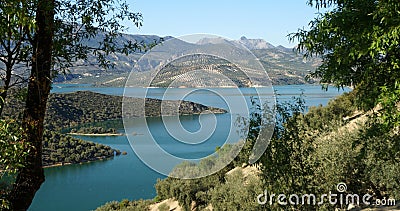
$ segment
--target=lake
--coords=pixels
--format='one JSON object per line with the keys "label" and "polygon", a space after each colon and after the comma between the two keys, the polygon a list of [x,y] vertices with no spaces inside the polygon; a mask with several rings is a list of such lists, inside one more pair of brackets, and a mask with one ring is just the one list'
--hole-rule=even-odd
{"label": "lake", "polygon": [[[157,173],[142,162],[133,151],[126,136],[102,137],[86,137],[77,138],[104,144],[128,153],[109,160],[73,165],[49,168],[45,169],[46,180],[37,193],[29,210],[34,211],[92,210],[109,201],[127,199],[150,199],[156,196],[154,185],[159,178],[166,178],[161,174]],[[217,146],[221,146],[226,138],[232,118],[230,114],[217,114],[215,116],[218,126],[208,142],[196,148],[192,148],[170,142],[174,139],[169,136],[163,125],[162,119],[158,117],[145,118],[149,129],[166,151],[177,156],[182,156],[186,158],[198,158],[212,153]],[[273,86],[278,93],[278,101],[288,100],[293,96],[297,96],[303,91],[305,95],[306,105],[310,106],[321,104],[326,105],[328,100],[344,92],[332,87],[326,92],[322,90],[320,86],[308,85],[291,85],[289,86]],[[120,95],[124,94],[124,89],[110,87],[106,88],[92,87],[88,85],[67,85],[63,84],[53,86],[52,93],[65,93],[85,90],[114,95]],[[184,99],[212,106],[226,108],[226,104],[216,96],[204,91],[198,91]],[[199,127],[198,115],[180,117],[179,119],[184,128],[190,131],[196,131]],[[130,119],[126,130],[139,132],[146,127],[139,119]],[[162,89],[152,89],[148,97],[161,99]],[[133,138],[139,140],[145,147],[147,143],[146,137],[139,134]],[[129,96],[135,96],[135,92],[141,92],[142,88],[131,88]],[[247,98],[251,95],[251,90],[244,89]],[[118,127],[119,132],[124,132],[124,127]],[[169,121],[167,117],[164,121]]]}

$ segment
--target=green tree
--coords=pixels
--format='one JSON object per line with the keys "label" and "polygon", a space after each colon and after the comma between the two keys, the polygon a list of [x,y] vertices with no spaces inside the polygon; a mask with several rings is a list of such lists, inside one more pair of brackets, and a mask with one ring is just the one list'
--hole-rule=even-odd
{"label": "green tree", "polygon": [[21,130],[20,126],[16,121],[12,120],[6,120],[0,119],[0,148],[2,151],[0,158],[0,210],[11,208],[9,206],[9,201],[5,199],[9,193],[11,189],[12,184],[15,179],[15,174],[19,168],[23,167],[25,162],[25,156],[27,155],[27,151],[25,151],[28,147],[21,139]]}
{"label": "green tree", "polygon": [[262,183],[256,174],[256,173],[245,176],[240,169],[229,173],[231,174],[226,175],[226,179],[225,183],[218,184],[212,189],[210,189],[208,193],[210,200],[209,200],[212,205],[213,209],[218,210],[249,210],[247,211],[259,210],[261,209],[260,205],[257,203],[256,196],[263,192]]}
{"label": "green tree", "polygon": [[[88,60],[88,55],[92,55],[97,58],[97,62],[91,61],[90,65],[97,65],[101,68],[113,67],[113,64],[108,61],[107,55],[111,53],[118,52],[127,54],[137,50],[146,48],[143,42],[137,42],[129,40],[125,42],[117,42],[116,38],[122,34],[119,33],[127,28],[118,23],[126,19],[132,20],[136,26],[141,26],[142,15],[139,13],[130,12],[127,4],[122,0],[100,0],[82,1],[84,0],[72,1],[61,0],[55,1],[54,16],[54,26],[52,56],[52,76],[56,75],[61,72],[66,73],[69,67],[77,64],[73,62],[80,59],[84,60]],[[38,4],[38,0],[23,1],[19,0],[6,1],[2,0],[0,6],[0,62],[2,65],[0,70],[2,83],[0,89],[0,96],[5,100],[10,88],[19,85],[23,86],[28,80],[29,72],[34,54],[34,50],[35,34],[37,29],[36,20],[36,8]],[[4,101],[0,101],[0,116],[2,112]],[[94,42],[89,39],[96,38],[100,42]]]}
{"label": "green tree", "polygon": [[400,16],[399,12],[400,2],[395,0],[308,0],[309,5],[319,8],[328,8],[329,11],[322,14],[310,22],[310,29],[306,30],[302,29],[297,32],[290,35],[291,40],[299,40],[298,50],[304,53],[305,57],[318,56],[322,57],[322,63],[312,75],[310,76],[320,78],[322,83],[333,84],[337,86],[354,86],[356,91],[356,97],[358,106],[367,110],[372,108],[382,101],[391,100],[392,104],[399,100],[398,98],[393,99],[388,96],[399,92],[400,68]]}
{"label": "green tree", "polygon": [[[19,58],[10,62],[14,65],[18,61],[28,61],[24,64],[31,69],[28,84],[28,90],[22,123],[22,142],[30,146],[26,151],[27,155],[24,166],[18,169],[17,177],[10,196],[11,210],[27,210],[36,192],[44,180],[44,175],[42,167],[42,152],[43,124],[48,96],[50,91],[52,76],[71,66],[74,60],[80,58],[87,59],[87,54],[92,53],[96,56],[100,66],[107,68],[113,66],[107,60],[107,55],[118,51],[128,54],[141,48],[141,44],[136,42],[116,43],[115,40],[125,28],[119,22],[128,19],[138,26],[141,26],[141,14],[130,12],[128,5],[124,1],[114,0],[97,0],[85,1],[81,0],[73,1],[37,0],[25,1],[15,0],[0,3],[3,7],[0,13],[2,18],[1,28],[8,33],[6,38],[2,37],[1,42],[8,41],[12,44],[3,45],[1,50],[6,51],[7,57]],[[93,46],[88,44],[90,39],[100,35],[102,41]],[[2,155],[7,156],[2,148]],[[11,25],[6,22],[12,20]]]}
{"label": "green tree", "polygon": [[[349,184],[358,191],[369,191],[379,197],[387,196],[398,197],[398,191],[399,184],[398,175],[392,169],[398,168],[400,147],[399,143],[400,139],[399,135],[400,115],[399,109],[400,95],[400,2],[396,0],[308,0],[309,4],[318,8],[329,8],[327,12],[320,15],[310,22],[310,30],[301,30],[290,35],[291,39],[299,41],[298,50],[304,53],[305,57],[318,56],[322,57],[322,63],[311,76],[320,78],[322,83],[333,84],[337,86],[354,86],[354,96],[357,107],[369,112],[365,113],[366,123],[362,127],[360,132],[352,131],[346,134],[346,140],[352,148],[345,151],[336,148],[343,145],[340,138],[332,138],[330,143],[322,143],[332,149],[321,153],[323,157],[335,149],[343,155],[336,162],[345,163],[356,163],[357,165],[346,164],[341,168],[336,165],[337,170],[328,165],[323,166],[328,177],[333,171],[345,178]],[[339,173],[343,168],[350,170],[340,174]],[[349,171],[357,168],[356,172]]]}
{"label": "green tree", "polygon": [[[272,137],[267,149],[259,161],[262,172],[262,178],[265,184],[265,188],[272,193],[315,193],[315,186],[313,177],[315,169],[315,163],[309,161],[312,157],[315,149],[313,146],[313,139],[307,138],[306,131],[307,124],[301,121],[304,121],[305,103],[302,96],[289,101],[277,104],[276,109],[277,123]],[[271,205],[267,204],[265,208],[269,210],[279,209],[275,203]],[[314,210],[312,206],[303,205],[306,207],[296,207],[296,209]]]}
{"label": "green tree", "polygon": [[22,122],[22,140],[27,143],[31,144],[26,160],[25,166],[19,169],[17,177],[10,197],[11,207],[14,210],[27,210],[33,199],[34,195],[44,181],[44,172],[42,168],[42,151],[43,125],[46,108],[47,99],[50,92],[51,74],[50,76],[52,60],[51,54],[53,45],[51,41],[53,38],[54,24],[54,6],[55,2],[51,0],[37,1],[36,11],[36,24],[35,41],[31,43],[34,54],[32,58],[32,64],[31,75],[28,84],[28,94]]}
{"label": "green tree", "polygon": [[[3,100],[0,103],[0,116],[4,107],[4,103],[8,93],[8,90],[12,87],[26,82],[26,73],[29,67],[25,66],[27,62],[29,62],[28,54],[31,54],[31,50],[27,43],[29,39],[28,35],[34,30],[34,23],[35,19],[33,15],[26,12],[32,5],[26,1],[4,1],[2,0],[0,4],[0,62],[4,65],[0,70],[1,74],[0,79],[2,83],[0,90],[0,96]],[[15,71],[15,67],[19,68],[18,72]]]}

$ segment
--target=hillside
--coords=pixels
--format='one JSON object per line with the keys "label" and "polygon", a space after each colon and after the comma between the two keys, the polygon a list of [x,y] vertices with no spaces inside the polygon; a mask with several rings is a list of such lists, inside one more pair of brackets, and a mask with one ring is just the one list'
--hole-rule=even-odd
{"label": "hillside", "polygon": [[[77,126],[86,123],[102,122],[108,120],[117,120],[122,118],[122,97],[102,94],[86,91],[79,91],[79,92],[63,94],[51,94],[48,101],[48,105],[47,114],[45,120],[45,132],[43,144],[43,166],[50,166],[79,163],[109,158],[113,157],[116,154],[120,154],[119,150],[113,149],[104,145],[85,141],[78,139],[56,132],[62,129]],[[196,103],[184,101],[180,102],[176,101],[164,101],[166,107],[163,107],[163,115],[172,115],[177,113],[175,109],[178,105],[180,115],[197,114],[207,110],[217,113],[222,113],[227,112],[221,109],[209,107]],[[23,98],[12,90],[4,111],[4,115],[18,119],[21,115],[22,107],[24,101]],[[136,110],[126,115],[126,117],[161,116],[161,100],[150,99],[146,99],[146,104],[145,115]],[[125,101],[136,109],[143,101],[143,99],[133,98],[126,98]],[[80,130],[95,129],[116,133],[109,125],[106,124],[101,127],[89,128],[80,128]]]}
{"label": "hillside", "polygon": [[[315,209],[315,204],[308,203],[288,204],[284,206],[286,210],[330,210],[347,208],[357,210],[398,210],[400,206],[398,202],[399,194],[398,154],[399,132],[397,127],[383,134],[374,122],[374,111],[360,111],[354,105],[354,91],[340,96],[329,102],[327,106],[310,107],[306,114],[300,98],[278,105],[278,114],[284,117],[279,121],[285,122],[285,126],[276,130],[263,157],[253,166],[242,165],[248,158],[247,150],[242,151],[244,160],[239,156],[229,165],[217,173],[204,177],[190,180],[173,178],[177,175],[181,178],[192,173],[203,172],[219,164],[212,158],[205,158],[197,164],[189,163],[179,164],[171,173],[172,177],[157,181],[156,187],[157,195],[153,200],[137,201],[110,202],[97,209],[98,211],[107,210],[111,207],[121,207],[113,210],[135,210],[139,207],[149,207],[153,210],[279,210],[284,207],[276,201],[268,202],[267,197],[264,205],[254,200],[267,189],[269,194],[274,193],[312,193],[317,196],[335,191],[345,194],[370,194],[371,198],[366,200],[369,204],[360,201],[348,202],[341,204],[332,204],[325,200]],[[386,206],[377,206],[382,199],[386,200]],[[228,154],[219,151],[217,156],[222,158]],[[306,181],[305,186],[298,186],[302,181]],[[251,144],[251,137],[245,141]],[[338,187],[345,187],[343,191]]]}
{"label": "hillside", "polygon": [[[79,92],[60,94],[50,94],[48,102],[48,107],[45,120],[45,125],[47,129],[54,130],[76,126],[80,124],[110,120],[121,119],[122,117],[122,96],[115,96],[96,93],[88,91],[77,91]],[[208,110],[215,113],[225,113],[226,111],[221,109],[209,107],[196,103],[185,101],[164,101],[163,115],[173,115],[177,114],[176,107],[179,107],[179,115],[198,114],[204,111]],[[142,103],[143,105],[143,99],[135,98],[124,98],[128,109],[132,106],[132,113],[125,112],[125,117],[161,116],[161,100],[153,99],[146,99],[145,115],[139,110],[133,108],[139,108]],[[18,117],[19,114],[14,111],[22,111],[22,103],[21,99],[14,98],[10,97],[4,112],[6,116]]]}
{"label": "hillside", "polygon": [[[174,40],[171,51],[179,52],[181,49],[185,49],[195,45],[200,47],[205,46],[218,49],[221,43],[241,44],[247,47],[258,58],[270,77],[273,85],[298,84],[310,83],[305,81],[305,77],[309,72],[314,70],[320,63],[320,59],[314,59],[304,60],[302,55],[298,54],[292,49],[281,46],[275,46],[261,39],[248,39],[242,36],[239,40],[228,41],[220,38],[204,38],[195,44],[186,42],[179,40]],[[95,63],[95,57],[88,55],[89,62],[77,61],[75,67],[71,68],[68,74],[59,76],[53,80],[59,83],[86,83],[95,84],[99,86],[124,86],[129,73],[133,70],[136,63],[144,54],[144,52],[139,52],[128,56],[118,53],[107,58],[115,65],[115,69],[106,71],[102,70],[97,67],[88,65]],[[151,43],[161,39],[167,40],[172,37],[166,37],[162,38],[154,35],[124,35],[120,40],[135,40],[140,42]],[[135,77],[139,85],[141,81],[150,81],[152,76],[146,72],[135,72]],[[142,61],[150,68],[155,68],[163,62],[157,59]]]}
{"label": "hillside", "polygon": [[[52,94],[49,99],[48,108],[46,119],[46,125],[50,128],[72,127],[82,123],[99,122],[109,120],[120,119],[123,117],[122,112],[122,96],[114,96],[96,93],[88,91],[77,91],[79,92],[64,94]],[[218,113],[226,112],[223,110],[209,107],[191,102],[184,101],[180,103],[176,101],[164,101],[165,105],[172,105],[167,107],[168,109],[163,109],[163,115],[171,115],[175,114],[175,105],[179,104],[179,115],[192,114],[197,114],[207,110]],[[146,99],[145,115],[139,109],[131,109],[131,113],[126,112],[124,117],[161,116],[161,100],[151,99]],[[135,98],[125,98],[126,104],[135,108],[140,108],[140,105],[143,104],[143,99]]]}

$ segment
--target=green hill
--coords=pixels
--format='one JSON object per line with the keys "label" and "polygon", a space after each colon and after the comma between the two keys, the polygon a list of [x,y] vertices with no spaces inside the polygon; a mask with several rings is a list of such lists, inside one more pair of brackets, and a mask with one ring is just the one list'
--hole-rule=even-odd
{"label": "green hill", "polygon": [[[305,77],[309,72],[314,70],[320,63],[320,59],[314,58],[308,60],[304,60],[302,55],[296,53],[293,49],[280,46],[276,47],[261,39],[248,39],[243,37],[239,40],[228,41],[216,38],[218,40],[212,39],[203,39],[195,44],[186,42],[179,40],[173,40],[173,42],[167,50],[171,52],[179,52],[185,49],[192,48],[196,45],[201,48],[206,46],[209,49],[221,50],[221,42],[235,45],[240,44],[246,46],[260,61],[271,79],[273,85],[297,84],[312,83],[316,81],[306,81]],[[69,74],[65,75],[61,75],[55,79],[55,82],[74,83],[84,83],[95,84],[98,86],[114,86],[119,87],[124,86],[129,75],[138,61],[145,53],[139,52],[133,55],[127,56],[118,53],[108,58],[115,66],[115,70],[105,71],[94,66],[86,68],[90,61],[82,64],[78,61],[75,67],[71,68]],[[144,72],[134,72],[134,77],[131,77],[131,82],[138,86],[147,86],[153,75],[146,71]],[[145,40],[145,42],[153,42],[162,38],[161,37],[146,35],[126,35],[123,39],[138,40]],[[141,65],[146,65],[148,69],[155,69],[164,61],[155,57],[152,61],[144,60]],[[164,37],[165,41],[173,37]],[[161,51],[159,57],[163,57]]]}

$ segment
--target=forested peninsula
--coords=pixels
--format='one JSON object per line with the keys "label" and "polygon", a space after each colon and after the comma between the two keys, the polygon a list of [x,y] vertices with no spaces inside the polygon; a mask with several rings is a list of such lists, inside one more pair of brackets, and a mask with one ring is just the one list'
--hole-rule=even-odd
{"label": "forested peninsula", "polygon": [[111,128],[107,127],[107,128],[99,126],[95,127],[93,126],[89,126],[91,127],[80,127],[79,129],[73,128],[71,129],[69,133],[66,134],[71,135],[90,136],[119,136],[123,135],[123,133],[119,133],[116,128]]}
{"label": "forested peninsula", "polygon": [[119,155],[122,153],[120,151],[105,145],[79,139],[75,138],[71,136],[52,131],[46,130],[44,135],[43,148],[42,162],[44,167],[58,166],[71,164],[82,163],[99,160],[111,158],[115,155]]}
{"label": "forested peninsula", "polygon": [[[122,119],[122,103],[123,97],[103,94],[87,91],[78,91],[70,93],[51,94],[48,101],[45,122],[45,132],[43,144],[43,166],[45,167],[87,162],[103,159],[111,158],[115,155],[121,155],[120,151],[104,145],[78,139],[70,136],[61,132],[64,129],[69,132],[83,134],[99,135],[110,134],[118,134],[115,128],[110,128],[106,126],[96,127],[82,127],[78,129],[68,129],[83,125],[111,120],[118,120]],[[176,106],[179,106],[179,115],[185,115],[198,114],[207,110],[214,113],[225,113],[226,111],[222,109],[214,108],[191,102],[185,101],[164,101],[163,103],[167,105],[167,109],[163,109],[163,115],[172,115],[177,114]],[[26,95],[23,90],[12,90],[4,111],[4,116],[17,120],[21,118]],[[146,106],[144,113],[136,109],[132,109],[125,117],[161,116],[161,100],[153,99],[145,99]],[[144,103],[144,100],[139,98],[125,98],[125,101],[135,108]]]}
{"label": "forested peninsula", "polygon": [[[122,103],[123,97],[103,94],[87,91],[78,91],[78,92],[62,94],[51,94],[49,99],[46,120],[45,119],[46,128],[53,129],[57,129],[76,126],[85,123],[97,122],[120,119],[122,118]],[[161,116],[161,103],[173,106],[167,106],[168,109],[163,109],[163,115],[172,115],[177,114],[175,105],[179,107],[179,114],[182,115],[198,114],[204,111],[208,110],[214,113],[225,113],[226,111],[222,109],[214,108],[191,102],[185,101],[163,101],[155,99],[151,99],[147,98],[145,101],[146,105],[144,114],[138,108],[143,104],[144,100],[139,98],[125,98],[124,100],[133,108],[125,113],[125,117]]]}

